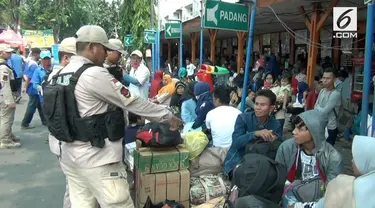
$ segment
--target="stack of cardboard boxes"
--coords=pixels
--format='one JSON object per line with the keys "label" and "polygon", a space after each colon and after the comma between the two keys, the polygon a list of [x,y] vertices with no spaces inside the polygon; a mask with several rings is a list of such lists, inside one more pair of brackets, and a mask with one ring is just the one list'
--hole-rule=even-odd
{"label": "stack of cardboard boxes", "polygon": [[143,208],[149,196],[153,204],[165,201],[166,199],[173,200],[182,204],[187,208],[189,208],[190,173],[187,169],[190,163],[189,158],[189,151],[182,145],[169,148],[137,148],[134,152],[134,163],[135,189],[136,191],[135,196],[136,208]]}

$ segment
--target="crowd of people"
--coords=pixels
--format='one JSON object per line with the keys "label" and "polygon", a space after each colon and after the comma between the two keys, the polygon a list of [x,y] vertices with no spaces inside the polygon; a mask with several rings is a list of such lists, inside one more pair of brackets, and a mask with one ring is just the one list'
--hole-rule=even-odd
{"label": "crowd of people", "polygon": [[[66,38],[59,45],[59,65],[52,65],[52,55],[48,50],[32,49],[29,58],[22,60],[8,45],[0,44],[0,63],[8,63],[0,65],[1,85],[0,101],[1,107],[1,120],[0,148],[20,147],[19,139],[13,135],[12,130],[16,103],[21,99],[22,85],[29,98],[26,111],[20,127],[25,130],[34,127],[30,125],[37,109],[43,125],[52,125],[43,110],[57,107],[56,103],[51,104],[44,100],[45,86],[55,82],[62,85],[70,85],[71,77],[84,66],[88,65],[76,82],[74,95],[79,116],[86,119],[109,112],[118,107],[124,110],[125,132],[123,137],[110,140],[104,137],[101,145],[91,141],[82,141],[64,142],[51,132],[49,136],[49,144],[52,152],[58,156],[61,167],[67,179],[64,207],[97,207],[98,203],[102,208],[117,207],[134,207],[129,191],[129,186],[126,180],[127,174],[123,166],[123,152],[124,144],[134,142],[136,133],[144,124],[146,119],[157,122],[169,123],[172,129],[180,129],[183,135],[198,131],[204,133],[210,141],[202,152],[213,148],[223,150],[222,161],[211,165],[206,172],[221,170],[210,174],[223,173],[227,179],[232,180],[240,174],[236,170],[243,161],[245,156],[253,151],[249,146],[264,142],[275,145],[274,149],[267,149],[266,154],[274,163],[281,164],[286,170],[285,181],[281,192],[269,183],[259,184],[265,191],[257,191],[247,194],[256,196],[282,207],[374,207],[375,203],[370,196],[375,187],[372,183],[375,171],[374,158],[371,153],[375,143],[371,138],[356,136],[353,142],[353,169],[358,178],[342,174],[344,169],[342,156],[334,147],[339,133],[351,134],[348,132],[339,132],[339,113],[343,103],[351,102],[346,96],[348,72],[344,70],[337,70],[328,58],[317,67],[314,85],[308,85],[306,75],[306,62],[301,55],[293,67],[283,57],[257,55],[250,70],[241,68],[238,73],[232,68],[231,75],[223,85],[222,80],[212,78],[216,83],[212,84],[200,80],[196,75],[200,68],[187,59],[186,66],[174,71],[162,69],[152,73],[145,64],[143,54],[140,50],[134,50],[129,56],[130,70],[120,65],[121,57],[126,54],[121,41],[116,39],[108,39],[104,30],[98,26],[87,25],[79,29],[74,37]],[[254,199],[242,194],[235,207],[247,207]],[[251,71],[247,90],[243,89],[245,69]],[[240,112],[242,96],[245,96],[245,112]],[[256,181],[258,176],[252,175],[247,181]],[[278,192],[283,193],[276,197],[269,192]],[[287,138],[289,130],[293,135],[291,139]],[[213,64],[208,59],[204,64]],[[16,86],[11,88],[11,82]],[[100,125],[94,127],[100,129]]]}

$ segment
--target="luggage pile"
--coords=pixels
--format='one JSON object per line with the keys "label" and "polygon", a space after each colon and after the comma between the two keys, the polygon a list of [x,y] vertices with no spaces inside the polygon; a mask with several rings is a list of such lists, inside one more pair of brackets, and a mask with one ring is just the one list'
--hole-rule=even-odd
{"label": "luggage pile", "polygon": [[[189,197],[190,183],[190,173],[188,169],[190,165],[189,158],[189,151],[182,145],[176,145],[173,141],[171,146],[167,144],[167,140],[171,141],[171,135],[174,135],[173,132],[169,132],[153,125],[147,125],[139,131],[137,135],[137,148],[133,151],[134,163],[134,183],[136,192],[135,195],[135,207],[140,208],[148,207],[147,202],[151,200],[153,204],[157,204],[161,202],[174,201],[188,208],[190,207]],[[182,138],[175,138],[174,141],[178,141]]]}

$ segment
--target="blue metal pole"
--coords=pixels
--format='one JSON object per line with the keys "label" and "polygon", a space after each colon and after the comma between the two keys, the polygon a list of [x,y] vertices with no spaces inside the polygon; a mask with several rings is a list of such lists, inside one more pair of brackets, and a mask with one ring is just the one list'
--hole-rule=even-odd
{"label": "blue metal pole", "polygon": [[160,61],[160,47],[161,49],[160,43],[161,45],[160,36],[160,32],[158,29],[157,34],[157,44],[158,42],[157,55],[156,59],[157,61],[157,70],[160,69],[161,64]]}
{"label": "blue metal pole", "polygon": [[159,39],[158,32],[156,29],[155,36],[156,40],[155,41],[155,69],[158,70],[159,68],[159,50],[160,52],[159,47]]}
{"label": "blue metal pole", "polygon": [[369,103],[370,85],[371,75],[372,55],[373,33],[373,26],[374,10],[373,5],[371,2],[367,7],[367,11],[366,32],[365,53],[364,74],[363,92],[362,97],[362,112],[361,117],[360,134],[364,136],[368,134],[367,129],[367,123]]}
{"label": "blue metal pole", "polygon": [[[373,37],[374,27],[373,29],[374,21],[374,7],[375,7],[373,3],[369,3],[367,6],[367,10],[366,33],[365,47],[364,80],[364,87],[362,101],[361,127],[361,135],[366,135],[368,134],[367,129],[368,106],[369,101],[371,72],[372,64],[372,55]],[[375,95],[374,97],[372,117],[372,122],[371,137],[374,133],[375,125]]]}
{"label": "blue metal pole", "polygon": [[[203,45],[204,29],[204,0],[202,0],[201,5],[202,3],[201,8],[201,18],[200,35],[200,65],[202,65],[203,61]],[[196,60],[191,60],[193,64],[193,62]]]}
{"label": "blue metal pole", "polygon": [[180,21],[180,35],[179,50],[179,60],[180,58],[179,63],[180,61],[179,66],[180,64],[179,68],[182,68],[183,66],[183,38],[182,40],[183,36],[183,30],[182,21]]}
{"label": "blue metal pole", "polygon": [[157,60],[157,70],[161,69],[160,68],[160,53],[161,43],[160,39],[161,40],[160,36],[161,32],[160,33],[161,29],[161,24],[160,19],[161,21],[160,10],[160,1],[158,0],[157,3],[158,18],[157,19],[157,31],[156,29],[157,35],[157,58],[156,56]]}
{"label": "blue metal pole", "polygon": [[156,68],[155,59],[156,61],[155,56],[155,44],[152,44],[152,54],[151,52],[152,60],[152,72],[154,73]]}
{"label": "blue metal pole", "polygon": [[251,8],[251,17],[249,25],[249,34],[247,46],[246,62],[245,67],[244,83],[243,85],[241,101],[241,111],[244,112],[245,110],[246,101],[248,84],[249,75],[250,61],[252,54],[252,46],[255,23],[256,5],[256,0],[253,0]]}

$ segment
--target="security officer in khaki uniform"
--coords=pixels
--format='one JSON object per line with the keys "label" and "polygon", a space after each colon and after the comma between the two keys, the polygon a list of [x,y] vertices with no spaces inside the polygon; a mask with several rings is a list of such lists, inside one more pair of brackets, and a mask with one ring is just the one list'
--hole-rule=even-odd
{"label": "security officer in khaki uniform", "polygon": [[15,101],[12,94],[11,85],[11,81],[15,80],[13,72],[5,62],[10,58],[12,50],[7,44],[0,44],[0,148],[16,148],[22,145],[18,143],[19,139],[15,137],[12,133],[12,126],[14,121],[16,106]]}
{"label": "security officer in khaki uniform", "polygon": [[[56,72],[60,70],[69,64],[71,57],[76,54],[76,38],[72,37],[68,37],[68,38],[63,39],[59,45],[58,58],[59,56],[59,65],[55,65],[53,68],[52,72]],[[60,155],[59,142],[56,138],[50,136],[48,142],[49,143],[51,152],[57,155],[58,156]],[[66,188],[64,196],[63,204],[63,208],[71,208],[71,204],[69,194],[69,187],[67,182],[66,184]]]}
{"label": "security officer in khaki uniform", "polygon": [[109,73],[112,75],[121,82],[124,83],[123,80],[123,70],[119,63],[122,55],[126,55],[126,52],[123,47],[123,43],[118,39],[109,39],[109,43],[115,46],[116,48],[116,50],[112,51],[107,51],[107,56],[106,60],[104,64],[104,67],[108,69]]}
{"label": "security officer in khaki uniform", "polygon": [[[101,27],[93,25],[87,25],[80,28],[76,34],[76,44],[77,56],[72,57],[69,64],[60,72],[61,75],[66,76],[76,71],[84,65],[90,63],[96,65],[86,69],[79,78],[75,87],[74,93],[79,114],[83,118],[89,118],[94,115],[103,114],[117,107],[127,110],[144,117],[149,120],[156,122],[170,123],[171,128],[177,129],[180,120],[175,117],[165,108],[158,106],[131,94],[128,89],[110,74],[107,69],[103,67],[107,54],[107,50],[117,50],[116,47],[109,43],[106,33]],[[132,208],[134,207],[129,191],[129,187],[126,179],[127,175],[122,162],[122,139],[115,141],[111,141],[107,138],[103,147],[99,148],[94,146],[89,142],[84,142],[76,140],[70,143],[62,142],[59,148],[61,153],[60,162],[62,169],[68,180],[70,199],[72,204],[72,208],[96,208],[98,202],[102,208]],[[53,71],[50,77],[54,75]]]}

